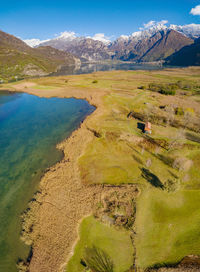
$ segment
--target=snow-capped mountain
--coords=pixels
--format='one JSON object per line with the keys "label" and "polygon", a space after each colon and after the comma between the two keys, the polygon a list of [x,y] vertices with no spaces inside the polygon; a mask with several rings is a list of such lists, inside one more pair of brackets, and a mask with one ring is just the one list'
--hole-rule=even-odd
{"label": "snow-capped mountain", "polygon": [[122,35],[112,42],[103,33],[96,34],[92,37],[89,36],[85,37],[78,37],[75,32],[64,32],[53,39],[39,42],[39,40],[35,39],[26,41],[29,45],[50,46],[63,51],[69,52],[74,55],[77,56],[83,60],[92,61],[98,61],[108,59],[115,59],[137,61],[137,62],[146,61],[155,61],[162,60],[185,46],[193,43],[196,38],[200,37],[200,24],[193,24],[181,26],[175,25],[167,25],[168,22],[163,20],[159,22],[151,21],[146,24],[138,31],[134,32],[130,35]]}
{"label": "snow-capped mountain", "polygon": [[110,59],[112,55],[112,53],[108,48],[108,46],[109,42],[101,35],[97,36],[97,35],[92,38],[88,37],[76,37],[75,33],[73,32],[65,32],[60,35],[60,36],[48,41],[41,43],[40,46],[50,46],[60,50],[66,51],[85,60],[92,61],[96,61],[101,60]]}
{"label": "snow-capped mountain", "polygon": [[179,32],[185,35],[190,38],[195,39],[199,38],[200,36],[200,25],[198,24],[191,24],[182,26],[178,25],[170,25],[170,27],[169,28]]}
{"label": "snow-capped mountain", "polygon": [[167,27],[165,23],[159,22],[147,28],[143,28],[139,31],[134,32],[130,35],[122,35],[116,40],[131,40],[135,39],[136,41],[144,39],[151,37],[158,32],[162,31],[173,30],[181,33],[190,38],[195,39],[200,37],[200,24],[191,24],[180,26],[182,25],[174,25],[172,24],[168,26]]}
{"label": "snow-capped mountain", "polygon": [[112,43],[109,47],[114,53],[114,58],[126,61],[149,62],[157,61],[162,60],[180,49],[185,46],[193,43],[193,40],[178,32],[170,29],[166,27],[161,28],[161,25],[158,29],[154,27],[148,30],[141,31],[134,33],[128,37],[121,37]]}

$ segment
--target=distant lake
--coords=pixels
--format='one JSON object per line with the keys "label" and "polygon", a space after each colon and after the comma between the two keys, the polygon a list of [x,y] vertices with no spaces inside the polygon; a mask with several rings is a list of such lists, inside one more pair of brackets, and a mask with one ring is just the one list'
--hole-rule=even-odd
{"label": "distant lake", "polygon": [[21,229],[20,216],[27,206],[28,201],[30,201],[38,187],[41,175],[43,174],[45,169],[51,166],[61,159],[63,155],[61,151],[56,148],[56,144],[70,135],[80,124],[84,120],[86,116],[94,111],[94,107],[89,105],[87,101],[72,98],[68,99],[54,98],[41,98],[31,95],[23,93],[18,93],[0,92],[0,271],[5,272],[17,272],[16,263],[19,258],[27,258],[30,249],[20,240],[20,233]]}
{"label": "distant lake", "polygon": [[51,74],[51,76],[71,75],[80,74],[84,74],[91,73],[99,71],[103,71],[122,70],[159,70],[164,68],[165,67],[157,64],[140,64],[125,62],[122,63],[82,63],[81,66],[76,68],[72,66],[64,66],[57,72]]}

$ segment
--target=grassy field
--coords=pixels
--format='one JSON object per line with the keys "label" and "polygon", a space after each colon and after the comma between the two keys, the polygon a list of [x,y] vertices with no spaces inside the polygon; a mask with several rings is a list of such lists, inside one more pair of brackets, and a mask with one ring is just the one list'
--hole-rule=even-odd
{"label": "grassy field", "polygon": [[137,248],[137,265],[143,268],[151,266],[161,266],[167,264],[175,264],[181,260],[184,257],[191,254],[200,255],[200,209],[200,190],[192,190],[188,191],[182,190],[172,194],[168,194],[157,189],[153,189],[144,192],[139,199],[138,204],[137,221],[136,225],[137,229],[136,250]]}
{"label": "grassy field", "polygon": [[80,238],[75,248],[73,256],[68,263],[66,271],[73,272],[81,271],[85,271],[85,267],[81,264],[81,260],[83,260],[84,253],[86,247],[92,247],[94,246],[106,252],[114,263],[114,272],[126,271],[132,266],[133,260],[134,251],[129,232],[127,231],[121,231],[117,230],[113,227],[110,227],[96,220],[94,217],[90,216],[90,217],[85,218],[81,224],[79,232]]}
{"label": "grassy field", "polygon": [[[200,68],[189,68],[187,69],[169,69],[162,71],[126,71],[99,72],[90,75],[70,76],[55,78],[36,79],[32,81],[41,87],[37,89],[45,91],[47,86],[60,88],[60,94],[66,88],[70,89],[72,93],[81,90],[91,96],[103,91],[104,95],[101,102],[101,114],[89,119],[87,123],[88,129],[94,133],[95,137],[87,146],[85,151],[78,161],[82,181],[86,184],[137,184],[141,193],[137,200],[137,207],[135,225],[135,233],[134,245],[136,249],[136,266],[142,269],[149,267],[175,263],[179,262],[185,256],[191,254],[200,255],[200,136]],[[123,272],[131,265],[132,248],[122,241],[129,241],[128,234],[108,227],[90,217],[84,220],[80,229],[80,240],[76,246],[74,255],[68,265],[68,271],[82,271],[80,259],[85,245],[91,246],[93,243],[109,253],[116,265],[116,271]],[[146,135],[142,132],[141,128],[148,119],[152,122],[152,135]],[[172,83],[177,86],[174,95],[164,95],[163,93],[170,88]],[[149,87],[150,82],[157,85],[158,91],[152,91]],[[127,117],[132,112],[132,118]],[[93,80],[98,80],[94,85]]]}

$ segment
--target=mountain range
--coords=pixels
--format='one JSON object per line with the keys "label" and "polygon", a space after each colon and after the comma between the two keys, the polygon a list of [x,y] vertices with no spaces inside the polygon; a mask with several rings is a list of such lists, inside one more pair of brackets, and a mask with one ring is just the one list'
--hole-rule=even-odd
{"label": "mountain range", "polygon": [[[128,36],[127,35],[123,35],[113,41],[99,39],[93,39],[90,37],[78,37],[72,32],[65,32],[53,39],[40,42],[36,41],[38,46],[49,46],[75,55],[83,61],[117,60],[139,62],[153,62],[163,60],[186,46],[192,45],[196,39],[200,38],[200,25],[191,24],[183,26],[171,25],[168,27],[162,22],[152,26],[147,29],[143,29]],[[35,42],[33,40],[28,41]]]}
{"label": "mountain range", "polygon": [[78,37],[72,32],[64,32],[59,37],[41,42],[38,40],[30,40],[25,42],[0,30],[0,80],[14,80],[17,78],[29,76],[43,76],[58,70],[63,66],[80,66],[81,62],[90,62],[118,60],[122,61],[141,62],[155,62],[160,61],[165,62],[171,65],[200,65],[200,25],[192,25],[180,26],[172,25],[168,27],[161,23],[128,35],[123,35],[113,41],[109,41],[100,37],[100,41],[97,36],[96,38],[86,37]]}

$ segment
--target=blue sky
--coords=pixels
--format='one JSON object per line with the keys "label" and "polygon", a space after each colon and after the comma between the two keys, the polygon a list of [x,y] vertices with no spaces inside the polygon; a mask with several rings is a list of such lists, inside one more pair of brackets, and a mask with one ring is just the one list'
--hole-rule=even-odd
{"label": "blue sky", "polygon": [[11,1],[1,1],[0,14],[0,29],[7,32],[24,39],[36,38],[43,39],[51,38],[60,33],[66,31],[73,31],[81,35],[93,35],[96,33],[104,33],[109,37],[113,36],[117,37],[123,34],[130,34],[136,31],[146,23],[152,20],[159,21],[164,20],[168,20],[170,24],[181,24],[179,25],[194,23],[200,24],[200,15],[195,16],[190,13],[191,9],[200,4],[200,0],[169,0],[165,1],[161,0],[121,0],[110,1],[100,0],[85,0],[80,1],[76,0],[58,0],[54,1],[38,0],[23,0]]}

